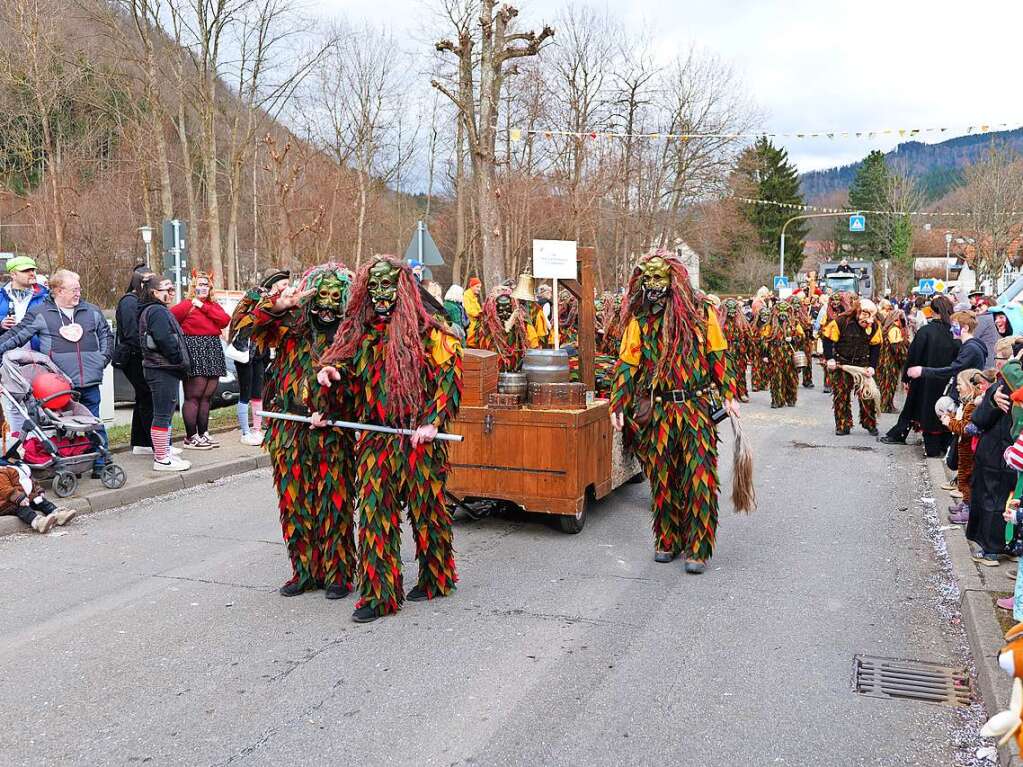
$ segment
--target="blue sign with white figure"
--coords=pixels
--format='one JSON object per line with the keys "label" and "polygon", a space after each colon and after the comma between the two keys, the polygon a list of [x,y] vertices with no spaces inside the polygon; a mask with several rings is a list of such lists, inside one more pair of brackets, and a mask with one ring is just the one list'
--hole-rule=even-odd
{"label": "blue sign with white figure", "polygon": [[774,290],[776,291],[782,288],[788,288],[789,286],[788,278],[784,276],[774,276]]}
{"label": "blue sign with white figure", "polygon": [[917,288],[917,292],[924,295],[929,295],[935,293],[936,289],[936,280],[932,278],[933,279],[920,279],[919,284]]}
{"label": "blue sign with white figure", "polygon": [[849,232],[865,232],[865,216],[860,214],[849,215]]}

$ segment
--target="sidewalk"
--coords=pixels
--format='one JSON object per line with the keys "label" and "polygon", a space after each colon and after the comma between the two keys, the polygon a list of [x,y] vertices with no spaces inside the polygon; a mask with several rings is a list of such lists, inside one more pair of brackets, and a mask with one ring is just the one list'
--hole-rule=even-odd
{"label": "sidewalk", "polygon": [[[941,459],[924,459],[929,473],[939,527],[946,543],[953,570],[959,585],[961,613],[975,663],[979,693],[990,716],[1008,709],[1012,680],[998,664],[998,652],[1004,645],[1004,634],[1015,622],[1010,612],[995,607],[995,599],[1012,595],[1015,580],[1008,578],[1008,571],[1016,568],[1018,563],[1003,560],[997,567],[982,567],[973,562],[971,543],[966,539],[964,526],[951,526],[947,520],[947,509],[955,500],[941,486],[948,481],[950,475]],[[1009,745],[999,749],[999,765],[1020,765],[1013,740]]]}
{"label": "sidewalk", "polygon": [[[152,471],[152,456],[132,455],[130,449],[114,453],[115,462],[126,471],[127,481],[124,487],[114,490],[105,489],[99,480],[90,479],[87,474],[81,478],[79,487],[75,494],[64,499],[57,499],[50,491],[46,495],[56,503],[77,509],[81,515],[127,505],[146,498],[155,497],[270,465],[269,458],[263,448],[240,445],[240,432],[236,429],[214,434],[214,438],[220,443],[220,447],[209,451],[185,450],[181,456],[192,463],[192,469],[178,473],[158,472]],[[0,536],[31,531],[29,527],[13,516],[0,516]],[[180,439],[175,442],[180,447]]]}

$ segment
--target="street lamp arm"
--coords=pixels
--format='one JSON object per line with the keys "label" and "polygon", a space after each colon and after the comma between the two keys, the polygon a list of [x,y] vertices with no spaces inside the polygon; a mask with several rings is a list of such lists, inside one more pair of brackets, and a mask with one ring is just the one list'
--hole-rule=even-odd
{"label": "street lamp arm", "polygon": [[826,213],[804,214],[794,216],[785,221],[781,230],[780,243],[779,266],[779,275],[784,276],[785,252],[784,253],[785,233],[788,225],[794,221],[818,218],[857,215],[861,215],[861,211],[841,211],[843,212]]}

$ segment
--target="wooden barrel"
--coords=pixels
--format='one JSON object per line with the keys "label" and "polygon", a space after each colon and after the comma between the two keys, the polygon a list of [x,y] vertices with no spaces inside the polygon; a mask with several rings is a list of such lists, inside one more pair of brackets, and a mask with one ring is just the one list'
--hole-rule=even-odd
{"label": "wooden barrel", "polygon": [[570,379],[568,351],[564,349],[531,349],[525,351],[523,360],[522,371],[526,376],[529,383],[568,383]]}
{"label": "wooden barrel", "polygon": [[498,374],[498,382],[497,389],[499,393],[504,394],[514,395],[518,397],[520,402],[525,401],[528,389],[528,381],[525,373],[515,372],[502,372]]}

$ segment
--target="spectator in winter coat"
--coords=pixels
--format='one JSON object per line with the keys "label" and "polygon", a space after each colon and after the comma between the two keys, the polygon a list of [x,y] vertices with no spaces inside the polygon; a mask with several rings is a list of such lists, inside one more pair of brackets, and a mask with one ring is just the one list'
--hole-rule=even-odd
{"label": "spectator in winter coat", "polygon": [[945,383],[950,379],[957,376],[962,371],[970,369],[983,369],[987,358],[987,352],[985,346],[972,334],[977,326],[977,320],[970,312],[957,312],[951,316],[952,323],[958,324],[960,336],[962,343],[954,360],[949,365],[940,367],[926,367],[918,365],[907,368],[905,374],[907,378],[914,379],[922,377],[938,379]]}
{"label": "spectator in winter coat", "polygon": [[[35,261],[29,257],[19,256],[7,260],[6,268],[11,280],[0,291],[0,335],[7,332],[22,320],[27,312],[42,303],[49,294],[46,288],[38,284]],[[23,419],[19,411],[13,407],[4,399],[2,405],[5,419],[13,436],[20,436]],[[38,351],[38,341],[33,341],[33,349]]]}
{"label": "spectator in winter coat", "polygon": [[[98,419],[100,412],[100,389],[105,369],[110,363],[113,354],[114,340],[109,324],[98,307],[82,300],[79,274],[61,268],[50,277],[50,297],[25,315],[24,319],[0,338],[0,356],[33,340],[38,340],[39,352],[50,357],[55,364],[71,381],[81,403]],[[98,478],[104,461],[99,456],[93,470],[92,478]],[[97,432],[106,444],[107,436],[101,425]]]}
{"label": "spectator in winter coat", "polygon": [[113,365],[122,371],[134,390],[134,403],[131,428],[131,444],[133,454],[152,454],[150,431],[153,414],[151,393],[144,377],[142,365],[142,352],[139,344],[138,323],[139,301],[142,291],[143,280],[154,273],[143,264],[133,270],[127,290],[118,302],[115,312],[115,344]]}
{"label": "spectator in winter coat", "polygon": [[42,488],[32,480],[29,467],[21,463],[0,466],[0,516],[15,515],[34,530],[41,533],[47,533],[55,525],[63,526],[72,520],[77,514],[76,510],[65,507],[58,507],[46,498]]}

